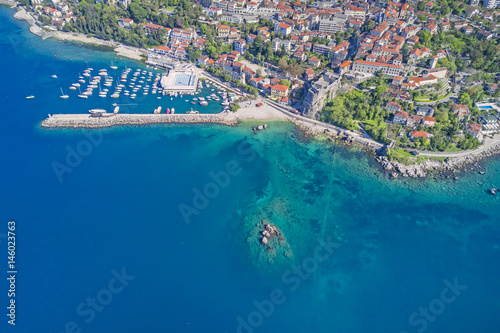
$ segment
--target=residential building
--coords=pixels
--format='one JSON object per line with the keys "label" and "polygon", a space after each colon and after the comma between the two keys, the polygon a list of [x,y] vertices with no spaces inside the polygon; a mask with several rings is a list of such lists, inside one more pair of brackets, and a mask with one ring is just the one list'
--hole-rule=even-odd
{"label": "residential building", "polygon": [[482,127],[481,124],[475,123],[468,123],[466,127],[466,132],[472,134],[473,137],[478,139],[480,141],[484,140],[483,139]]}
{"label": "residential building", "polygon": [[292,26],[284,22],[279,22],[281,23],[276,24],[274,28],[275,33],[280,34],[284,36],[291,34],[292,30]]}
{"label": "residential building", "polygon": [[123,18],[118,20],[118,25],[123,28],[126,28],[130,29],[132,24],[134,23],[132,19],[127,18]]}
{"label": "residential building", "polygon": [[271,87],[271,96],[274,97],[284,97],[288,95],[288,89],[290,89],[286,86],[278,84],[276,84]]}
{"label": "residential building", "polygon": [[428,117],[432,117],[434,114],[434,110],[432,107],[428,106],[418,106],[416,110],[416,114],[423,117],[427,116]]}
{"label": "residential building", "polygon": [[291,41],[289,40],[283,40],[276,38],[273,41],[273,50],[275,51],[279,51],[284,49],[287,53],[288,52],[291,50]]}
{"label": "residential building", "polygon": [[344,31],[347,19],[347,16],[340,14],[332,16],[330,19],[324,20],[320,20],[318,29],[321,33],[322,32],[333,34],[337,32],[342,32]]}
{"label": "residential building", "polygon": [[460,120],[465,119],[469,119],[470,115],[470,112],[467,106],[465,105],[459,104],[455,104],[452,108],[453,113],[454,115],[458,115],[458,119]]}
{"label": "residential building", "polygon": [[309,66],[310,65],[316,68],[320,66],[321,60],[314,56],[308,59]]}
{"label": "residential building", "polygon": [[144,25],[145,33],[146,35],[151,36],[157,34],[160,29],[164,29],[164,27],[156,24],[150,24],[152,23]]}
{"label": "residential building", "polygon": [[234,50],[239,52],[239,53],[243,55],[245,52],[246,41],[244,39],[240,39],[234,42]]}
{"label": "residential building", "polygon": [[224,25],[218,25],[216,26],[217,36],[219,38],[225,38],[229,35],[230,31],[230,26]]}
{"label": "residential building", "polygon": [[402,125],[405,125],[409,115],[407,112],[397,112],[394,114],[393,121],[394,123],[398,123]]}
{"label": "residential building", "polygon": [[422,131],[418,131],[412,130],[414,131],[409,132],[408,136],[411,141],[412,139],[412,141],[416,138],[429,138],[429,134],[426,132]]}
{"label": "residential building", "polygon": [[197,59],[197,62],[198,64],[206,66],[208,63],[209,57],[203,55],[201,56]]}
{"label": "residential building", "polygon": [[483,5],[488,9],[492,9],[498,7],[499,3],[500,5],[500,0],[484,0]]}
{"label": "residential building", "polygon": [[499,120],[497,116],[492,114],[482,114],[478,116],[479,123],[481,124],[483,134],[492,134],[500,131],[500,125]]}
{"label": "residential building", "polygon": [[212,4],[212,0],[201,0],[200,3],[202,6],[207,8],[211,6]]}
{"label": "residential building", "polygon": [[315,76],[315,71],[311,68],[307,68],[305,72],[304,73],[304,78],[307,82],[308,81],[312,80]]}
{"label": "residential building", "polygon": [[399,103],[394,102],[390,101],[392,102],[388,102],[385,107],[389,112],[393,113],[401,111],[402,107]]}
{"label": "residential building", "polygon": [[326,45],[320,44],[314,44],[313,47],[313,52],[318,53],[318,54],[328,56],[329,53],[331,49],[332,48]]}
{"label": "residential building", "polygon": [[434,117],[430,117],[425,116],[422,120],[422,125],[428,127],[433,127],[435,125],[436,121]]}

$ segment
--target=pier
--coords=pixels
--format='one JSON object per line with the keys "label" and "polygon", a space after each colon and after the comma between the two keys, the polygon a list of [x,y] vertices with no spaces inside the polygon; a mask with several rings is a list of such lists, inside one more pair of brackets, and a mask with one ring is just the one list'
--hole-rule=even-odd
{"label": "pier", "polygon": [[231,126],[238,124],[238,118],[232,113],[223,112],[216,114],[113,114],[105,114],[101,117],[88,114],[59,114],[51,115],[46,119],[42,121],[41,126],[44,128],[102,128],[116,126],[139,125],[164,124],[180,124],[184,123],[189,124],[200,124],[204,123],[211,124],[221,124]]}

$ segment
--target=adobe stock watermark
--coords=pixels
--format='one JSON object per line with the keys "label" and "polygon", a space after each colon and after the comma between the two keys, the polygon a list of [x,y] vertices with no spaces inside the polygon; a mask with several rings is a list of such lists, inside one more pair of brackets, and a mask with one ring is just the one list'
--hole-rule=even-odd
{"label": "adobe stock watermark", "polygon": [[[446,306],[454,302],[461,293],[463,291],[467,289],[467,285],[460,285],[457,277],[455,277],[452,284],[447,278],[443,282],[446,287],[442,289],[439,297],[430,301],[428,307],[419,307],[418,312],[414,312],[409,316],[408,321],[410,325],[415,328],[416,332],[421,333],[427,329],[429,323],[434,322],[438,316],[445,312]],[[407,331],[402,331],[399,333],[410,333]]]}
{"label": "adobe stock watermark", "polygon": [[87,130],[82,130],[82,132],[86,138],[81,140],[77,143],[75,147],[68,145],[65,147],[66,151],[66,156],[64,162],[54,161],[51,164],[52,168],[56,176],[60,183],[63,181],[63,176],[67,173],[73,173],[74,169],[81,165],[83,158],[89,156],[92,152],[94,148],[98,146],[103,142],[103,138],[102,133],[95,131],[91,132]]}
{"label": "adobe stock watermark", "polygon": [[[113,301],[114,297],[122,292],[126,286],[128,286],[130,281],[134,280],[136,276],[128,275],[126,272],[124,267],[119,273],[116,269],[111,270],[112,277],[108,282],[106,287],[98,291],[94,297],[88,297],[78,305],[75,310],[77,316],[87,325],[93,322],[97,314],[103,312],[106,306],[107,306]],[[83,331],[82,326],[83,324],[76,321],[68,321],[64,326],[63,330],[56,333],[80,333]]]}
{"label": "adobe stock watermark", "polygon": [[[282,282],[288,287],[288,292],[294,292],[299,289],[303,282],[309,279],[318,269],[320,263],[328,260],[340,244],[332,242],[329,239],[326,241],[317,238],[319,244],[314,250],[313,255],[305,258],[300,265],[295,265],[283,273],[281,277]],[[287,299],[286,293],[283,289],[277,288],[270,292],[269,298],[261,301],[254,300],[253,303],[255,310],[251,312],[244,318],[239,315],[236,319],[238,325],[236,329],[236,333],[252,333],[264,324],[265,318],[269,318],[274,312],[277,306],[285,303]]]}
{"label": "adobe stock watermark", "polygon": [[[243,167],[239,162],[233,159],[227,162],[224,169],[216,172],[211,171],[208,175],[211,180],[200,188],[195,187],[192,190],[194,194],[191,204],[181,203],[178,207],[185,223],[189,224],[192,215],[199,215],[201,211],[208,207],[211,201],[212,200],[219,196],[222,190],[229,186],[232,178],[241,174]],[[250,143],[243,142],[237,146],[237,153],[246,157],[245,162],[251,162],[256,158],[257,152],[251,148]]]}
{"label": "adobe stock watermark", "polygon": [[[63,175],[72,173],[83,161],[83,158],[88,156],[92,153],[94,148],[99,146],[103,141],[103,136],[101,132],[97,130],[84,130],[81,131],[86,138],[81,140],[73,147],[68,145],[65,147],[66,151],[66,156],[63,162],[53,161],[51,164],[53,170],[57,178],[60,183],[64,180]],[[132,113],[140,104],[142,102],[146,100],[146,96],[140,96],[135,103],[127,103],[126,97],[120,97],[119,102],[112,105],[113,107],[118,106],[120,107],[119,113]]]}

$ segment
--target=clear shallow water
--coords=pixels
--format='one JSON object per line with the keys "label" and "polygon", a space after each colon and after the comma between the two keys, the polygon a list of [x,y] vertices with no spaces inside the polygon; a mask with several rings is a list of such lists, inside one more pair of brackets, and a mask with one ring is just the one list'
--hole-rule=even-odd
{"label": "clear shallow water", "polygon": [[[391,181],[384,179],[366,153],[305,140],[288,123],[270,122],[268,130],[252,136],[250,123],[234,128],[218,126],[169,126],[129,127],[91,131],[97,141],[87,154],[85,132],[72,130],[41,130],[39,124],[46,114],[89,109],[75,99],[68,101],[69,108],[61,106],[56,85],[53,96],[47,93],[52,74],[78,72],[89,61],[106,66],[115,55],[52,41],[42,41],[26,32],[25,24],[11,19],[12,10],[0,8],[0,40],[4,69],[0,83],[2,106],[1,134],[2,176],[0,221],[17,220],[18,303],[18,332],[63,332],[67,323],[73,322],[84,332],[238,332],[238,316],[256,325],[240,332],[416,332],[424,328],[424,315],[418,315],[411,326],[409,316],[432,303],[437,314],[425,320],[427,332],[498,332],[500,255],[499,198],[486,195],[485,188],[500,187],[500,164],[497,159],[487,162],[487,175],[462,174],[459,181]],[[225,186],[185,222],[178,205],[192,205],[196,190],[203,191],[223,169],[235,171]],[[256,225],[265,218],[280,228],[290,248],[287,257],[279,246],[273,258],[258,242]],[[115,271],[123,270],[136,277],[109,301],[105,298]],[[454,301],[439,308],[442,290],[457,277],[458,284],[467,286]],[[275,288],[284,291],[271,315],[256,315],[254,301],[265,306]],[[312,261],[319,239],[335,241],[336,247],[325,261]],[[100,312],[85,305],[88,297],[106,302]],[[80,160],[66,159],[70,150],[86,152]],[[58,177],[53,168],[57,163],[72,169]],[[293,267],[304,263],[311,273],[293,272]],[[1,252],[6,253],[5,239],[0,239]],[[0,323],[2,333],[7,327],[5,317]],[[0,301],[6,305],[7,298],[2,291]],[[24,100],[30,94],[38,95],[35,100]],[[7,290],[5,279],[0,285]]]}

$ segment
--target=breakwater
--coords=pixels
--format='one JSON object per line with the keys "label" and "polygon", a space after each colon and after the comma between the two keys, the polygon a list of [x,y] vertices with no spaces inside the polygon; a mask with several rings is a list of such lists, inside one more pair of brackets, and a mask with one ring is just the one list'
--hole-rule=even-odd
{"label": "breakwater", "polygon": [[138,125],[163,124],[175,123],[180,124],[184,123],[189,124],[199,124],[203,123],[214,124],[221,124],[231,126],[238,124],[238,119],[231,113],[223,112],[218,114],[115,114],[117,115],[106,114],[103,117],[93,116],[89,114],[59,114],[51,115],[46,119],[42,121],[41,126],[44,128],[102,128],[115,126]]}

